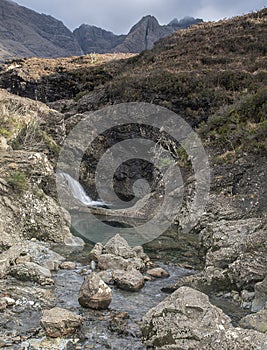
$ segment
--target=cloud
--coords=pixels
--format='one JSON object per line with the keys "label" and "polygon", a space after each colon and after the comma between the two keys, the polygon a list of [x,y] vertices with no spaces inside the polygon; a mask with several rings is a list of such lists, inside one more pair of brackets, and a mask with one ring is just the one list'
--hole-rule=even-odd
{"label": "cloud", "polygon": [[70,29],[74,29],[84,23],[95,25],[117,33],[127,33],[132,25],[133,25],[143,16],[149,14],[156,16],[161,24],[167,23],[175,17],[180,18],[187,16],[192,16],[202,18],[205,20],[216,20],[237,15],[241,15],[250,11],[260,9],[266,6],[266,0],[237,0],[192,0],[188,1],[184,0],[137,0],[133,1],[119,0],[99,0],[95,1],[87,0],[17,0],[18,3],[42,13],[49,14],[63,21]]}

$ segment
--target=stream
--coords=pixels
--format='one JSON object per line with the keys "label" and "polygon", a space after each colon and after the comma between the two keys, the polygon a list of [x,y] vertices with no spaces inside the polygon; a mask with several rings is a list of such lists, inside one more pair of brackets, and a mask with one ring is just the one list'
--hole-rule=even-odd
{"label": "stream", "polygon": [[[129,292],[121,290],[112,285],[113,296],[112,301],[108,310],[100,311],[82,308],[78,302],[78,293],[86,274],[90,273],[90,268],[88,256],[92,246],[87,243],[83,250],[70,252],[66,246],[54,246],[53,249],[62,255],[69,261],[73,261],[77,264],[75,270],[59,270],[53,273],[54,285],[49,287],[41,288],[31,282],[22,281],[9,277],[2,288],[16,300],[16,304],[4,314],[0,314],[0,348],[15,350],[71,350],[86,349],[145,350],[142,344],[139,323],[146,313],[169,295],[161,291],[162,287],[176,282],[181,277],[195,273],[192,269],[186,269],[174,263],[174,256],[165,252],[165,259],[160,261],[153,259],[155,263],[169,272],[170,277],[163,279],[156,279],[152,281],[146,281],[145,286],[138,292]],[[67,309],[83,316],[84,323],[80,331],[74,336],[54,339],[45,337],[45,333],[40,326],[40,318],[43,310],[52,308],[56,306]],[[232,318],[233,324],[237,323],[239,319],[245,315],[245,311],[239,307],[223,298],[213,296],[210,301],[220,307]]]}
{"label": "stream", "polygon": [[[96,311],[82,308],[78,302],[77,295],[84,278],[79,272],[82,270],[90,270],[90,266],[84,265],[86,258],[86,252],[91,249],[85,249],[79,257],[76,256],[75,262],[80,261],[76,270],[72,271],[66,270],[60,270],[54,275],[55,285],[55,292],[57,300],[57,306],[66,308],[79,314],[85,318],[85,322],[83,327],[84,341],[82,345],[82,349],[91,349],[138,350],[145,349],[142,344],[140,338],[141,334],[138,325],[145,313],[162,301],[168,295],[160,290],[167,283],[174,283],[183,276],[194,273],[192,270],[184,269],[171,264],[166,265],[156,261],[159,266],[167,270],[170,274],[169,279],[157,279],[153,281],[147,281],[141,291],[137,292],[129,292],[121,290],[111,285],[113,293],[113,298],[108,311]],[[118,319],[115,315],[127,313],[126,318]],[[73,260],[74,256],[72,255],[69,260]]]}

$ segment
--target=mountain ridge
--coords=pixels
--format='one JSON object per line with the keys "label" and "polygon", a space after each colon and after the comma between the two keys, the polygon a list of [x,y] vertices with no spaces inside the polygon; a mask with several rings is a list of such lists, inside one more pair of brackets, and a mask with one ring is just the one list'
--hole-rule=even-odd
{"label": "mountain ridge", "polygon": [[[196,19],[192,17],[186,17],[178,21],[177,19],[172,20],[168,25],[160,25],[156,17],[149,15],[145,15],[136,24],[132,26],[127,34],[117,35],[111,32],[98,27],[82,24],[79,28],[75,29],[73,33],[83,50],[85,54],[92,53],[105,53],[109,52],[112,53],[116,52],[125,53],[139,53],[144,50],[148,50],[152,49],[155,43],[160,39],[170,35],[177,30],[188,28],[189,26],[203,22],[203,19]],[[98,43],[97,39],[101,41],[99,46]]]}
{"label": "mountain ridge", "polygon": [[[0,5],[0,62],[15,58],[26,58],[31,57],[50,58],[79,56],[85,53],[109,53],[120,52],[124,53],[139,52],[143,50],[152,48],[156,41],[180,28],[174,25],[160,26],[156,18],[152,16],[143,17],[137,24],[132,27],[128,34],[124,35],[117,35],[104,29],[89,25],[83,24],[72,32],[66,27],[62,21],[58,20],[50,15],[42,14],[9,0],[1,0]],[[197,18],[196,22],[202,21]]]}

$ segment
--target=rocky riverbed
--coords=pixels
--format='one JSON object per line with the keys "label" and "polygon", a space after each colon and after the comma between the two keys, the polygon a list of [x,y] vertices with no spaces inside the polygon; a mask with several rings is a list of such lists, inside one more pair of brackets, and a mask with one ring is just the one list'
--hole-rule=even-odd
{"label": "rocky riverbed", "polygon": [[[1,320],[0,347],[4,349],[96,349],[167,349],[168,343],[172,344],[171,349],[177,349],[174,344],[184,344],[182,348],[187,350],[192,344],[199,349],[207,343],[207,336],[215,339],[216,329],[220,330],[219,337],[229,339],[228,350],[234,344],[236,336],[254,337],[260,346],[266,342],[266,336],[262,333],[233,327],[232,323],[236,324],[249,312],[240,306],[237,299],[234,303],[229,296],[221,294],[213,295],[209,303],[207,295],[187,287],[182,287],[170,296],[161,290],[168,284],[173,284],[180,280],[197,277],[196,271],[186,269],[172,263],[164,263],[150,259],[143,251],[141,247],[131,248],[124,239],[117,235],[104,246],[97,244],[93,247],[89,245],[73,248],[62,245],[54,245],[52,251],[48,245],[34,240],[13,247],[0,255],[2,273],[5,277],[1,280],[0,303]],[[102,282],[111,292],[110,302],[106,306],[102,304],[103,296],[99,291]],[[92,307],[81,306],[79,297],[83,288],[87,294],[88,301],[93,298],[95,303]],[[241,321],[245,328],[252,328],[253,321],[247,316]],[[165,315],[159,323],[158,316],[162,307]],[[137,283],[136,290],[132,289],[135,284],[135,275],[143,280]],[[235,349],[244,349],[242,341]],[[94,276],[101,277],[101,282],[95,282]],[[178,325],[173,320],[172,312],[176,320],[180,320]],[[260,322],[254,316],[254,325]],[[88,278],[89,283],[84,288],[84,283]],[[264,320],[260,324],[264,329]],[[255,349],[264,349],[264,347],[255,347]],[[167,337],[168,332],[173,335]],[[262,320],[264,315],[262,310]]]}
{"label": "rocky riverbed", "polygon": [[[132,292],[118,288],[110,281],[113,296],[109,308],[105,310],[94,310],[81,307],[78,301],[78,294],[85,277],[92,274],[92,264],[89,257],[91,246],[87,246],[78,250],[63,246],[55,246],[54,249],[60,251],[61,255],[54,253],[42,244],[32,241],[26,243],[20,253],[17,246],[9,256],[17,262],[17,274],[8,274],[1,284],[1,334],[0,347],[7,349],[136,349],[144,349],[141,340],[141,332],[139,326],[142,318],[148,310],[164,299],[166,294],[160,290],[167,283],[165,278],[157,278],[147,275],[144,287],[138,292]],[[55,338],[49,338],[40,324],[44,310],[52,309],[56,307],[61,307],[83,317],[83,325],[74,336],[72,335]],[[168,281],[174,283],[178,278],[195,272],[171,264],[167,265],[158,263],[160,267],[155,273],[163,271],[169,274]],[[39,253],[36,263],[37,266],[49,266],[52,270],[49,280],[41,279],[43,271],[39,271],[34,275],[29,264],[25,266],[27,260],[33,260],[34,253]],[[24,267],[24,275],[22,269],[22,263]],[[35,279],[38,274],[39,280]]]}

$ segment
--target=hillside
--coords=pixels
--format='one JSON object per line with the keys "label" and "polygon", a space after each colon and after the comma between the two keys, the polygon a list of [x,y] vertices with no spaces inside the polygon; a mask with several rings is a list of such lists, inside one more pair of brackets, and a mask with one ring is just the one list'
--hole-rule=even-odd
{"label": "hillside", "polygon": [[[66,114],[66,124],[75,125],[75,114],[96,110],[107,105],[135,101],[154,103],[167,108],[179,114],[198,131],[210,153],[215,173],[224,173],[223,180],[214,183],[214,187],[218,190],[225,186],[229,188],[235,193],[240,176],[244,171],[238,163],[241,158],[249,167],[266,154],[266,15],[267,9],[258,12],[214,23],[203,23],[198,26],[176,32],[171,37],[161,40],[154,49],[131,57],[120,55],[103,55],[92,54],[78,58],[72,58],[56,60],[45,60],[33,59],[10,62],[2,68],[0,76],[0,86],[9,90],[10,92],[48,103],[52,107]],[[262,197],[253,208],[253,212],[266,210],[266,203]],[[246,181],[240,192],[244,193],[248,190]],[[236,170],[228,171],[236,161]],[[262,193],[266,193],[266,189],[262,183]],[[79,115],[77,121],[81,120]]]}
{"label": "hillside", "polygon": [[[7,88],[13,93],[47,102],[68,99],[68,103],[58,103],[53,105],[60,109],[60,105],[64,106],[64,111],[70,113],[83,112],[104,106],[108,103],[116,103],[132,101],[139,101],[150,102],[166,107],[180,114],[194,126],[204,130],[207,123],[213,128],[211,119],[221,117],[221,122],[217,120],[217,127],[226,120],[233,109],[237,114],[249,104],[258,101],[258,111],[263,117],[254,117],[252,122],[259,122],[264,116],[264,101],[266,94],[266,9],[259,12],[215,23],[201,24],[197,27],[179,31],[170,37],[160,41],[152,51],[145,51],[141,54],[125,60],[120,60],[123,56],[110,55],[108,62],[103,62],[102,56],[92,54],[83,58],[47,61],[39,61],[38,59],[14,61],[2,68],[0,78],[0,87]],[[227,132],[234,133],[238,138],[238,133],[230,128]],[[220,134],[215,138],[219,142]],[[247,111],[246,118],[251,117]],[[250,132],[245,130],[241,133]]]}

